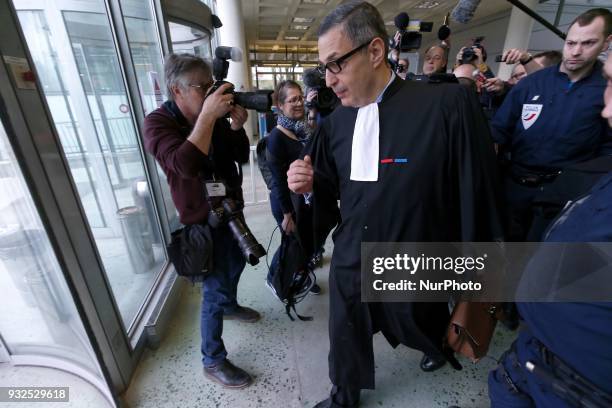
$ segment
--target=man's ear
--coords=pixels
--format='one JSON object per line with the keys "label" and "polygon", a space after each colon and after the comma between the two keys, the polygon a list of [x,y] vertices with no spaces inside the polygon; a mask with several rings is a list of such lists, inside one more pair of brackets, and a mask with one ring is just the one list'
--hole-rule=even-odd
{"label": "man's ear", "polygon": [[182,92],[180,85],[176,84],[172,86],[171,85],[171,90],[173,98],[173,100],[176,100],[178,96],[180,96]]}
{"label": "man's ear", "polygon": [[377,68],[381,64],[385,64],[386,58],[384,41],[379,37],[375,37],[372,41],[369,46],[368,50],[370,59],[374,67]]}

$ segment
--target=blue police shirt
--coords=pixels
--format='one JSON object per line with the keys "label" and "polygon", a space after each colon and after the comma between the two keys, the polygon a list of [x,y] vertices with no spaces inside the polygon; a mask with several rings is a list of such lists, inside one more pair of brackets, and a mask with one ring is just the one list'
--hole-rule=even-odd
{"label": "blue police shirt", "polygon": [[[519,311],[533,335],[569,365],[600,387],[612,393],[612,303],[597,302],[587,303],[551,303],[517,303]],[[545,240],[549,242],[609,242],[612,246],[612,172],[605,176],[593,187],[588,195],[576,201],[576,205],[570,205],[550,228]]]}
{"label": "blue police shirt", "polygon": [[566,74],[559,71],[560,65],[549,67],[536,72],[524,78],[512,89],[491,121],[492,133],[495,143],[510,146],[512,165],[517,167],[535,171],[539,170],[543,171],[564,168],[571,164],[589,159],[596,156],[602,144],[612,140],[612,133],[600,114],[604,106],[603,94],[607,83],[602,76],[602,64],[598,61],[590,75],[574,83],[571,82]]}

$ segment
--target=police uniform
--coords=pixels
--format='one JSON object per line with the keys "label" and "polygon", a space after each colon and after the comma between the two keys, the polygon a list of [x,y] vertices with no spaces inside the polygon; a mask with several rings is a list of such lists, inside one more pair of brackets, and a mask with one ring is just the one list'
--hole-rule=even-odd
{"label": "police uniform", "polygon": [[508,240],[524,240],[531,221],[531,202],[543,185],[554,180],[560,170],[572,164],[596,157],[612,136],[606,122],[600,115],[604,105],[603,94],[607,83],[602,76],[602,64],[598,61],[589,75],[573,84],[566,74],[559,71],[560,65],[543,69],[528,76],[514,86],[491,122],[492,134],[495,142],[510,151],[511,161],[505,179],[506,198],[509,211],[508,218]]}
{"label": "police uniform", "polygon": [[[598,407],[612,406],[612,309],[612,303],[563,303],[548,302],[544,303],[517,303],[518,307],[525,324],[512,348],[505,353],[500,364],[489,376],[489,394],[493,408],[593,406]],[[612,171],[605,176],[585,195],[570,203],[549,229],[545,237],[545,242],[612,242]],[[556,386],[548,379],[528,371],[525,367],[527,360],[546,371],[553,374],[551,378],[557,381]],[[553,270],[537,268],[533,272],[539,275],[551,275]],[[585,275],[591,272],[589,267],[577,272]],[[582,406],[575,402],[579,399],[587,399]],[[591,386],[575,386],[579,383],[589,383]],[[576,387],[572,390],[568,385],[568,381]]]}

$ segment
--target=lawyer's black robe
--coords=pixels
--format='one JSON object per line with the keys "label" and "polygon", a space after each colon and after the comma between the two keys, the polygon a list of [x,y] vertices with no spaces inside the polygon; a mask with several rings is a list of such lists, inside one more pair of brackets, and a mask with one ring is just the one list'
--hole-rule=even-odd
{"label": "lawyer's black robe", "polygon": [[[311,155],[315,171],[313,190],[313,214],[315,245],[319,245],[333,226],[339,224],[333,234],[334,246],[329,277],[330,305],[329,333],[330,337],[329,367],[332,384],[353,388],[374,388],[374,361],[372,339],[374,333],[381,331],[393,347],[401,343],[431,355],[440,355],[449,318],[447,305],[443,303],[360,303],[360,242],[489,241],[501,237],[494,152],[488,128],[476,97],[471,90],[456,84],[429,84],[396,79],[387,88],[379,105],[380,131],[380,158],[408,158],[408,163],[379,164],[378,182],[350,181],[352,138],[358,109],[339,106],[323,123],[304,152]],[[340,200],[340,213],[337,207],[338,196]]]}

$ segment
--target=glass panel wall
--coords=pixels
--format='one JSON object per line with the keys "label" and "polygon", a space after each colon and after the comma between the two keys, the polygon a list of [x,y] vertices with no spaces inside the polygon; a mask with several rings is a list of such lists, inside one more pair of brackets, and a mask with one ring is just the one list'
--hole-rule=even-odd
{"label": "glass panel wall", "polygon": [[[103,0],[93,0],[81,2],[61,1],[14,1],[25,37],[41,81],[47,102],[102,261],[104,268],[125,327],[130,326],[166,260],[159,226],[153,210],[151,193],[147,185],[143,160],[118,58],[105,6]],[[137,70],[145,109],[153,109],[158,102],[154,88],[148,78],[153,71],[159,71],[159,50],[150,44],[156,37],[152,36],[143,44],[141,37],[132,36],[135,59],[140,64]],[[150,19],[130,20],[129,30],[133,32],[150,24],[149,33],[155,32]]]}
{"label": "glass panel wall", "polygon": [[[121,4],[124,22],[126,27],[129,45],[137,78],[140,96],[146,115],[159,107],[166,99],[166,87],[163,66],[163,54],[157,38],[155,21],[151,7],[151,2],[147,0],[122,0]],[[179,229],[180,225],[178,214],[172,200],[168,184],[165,180],[165,174],[156,162],[158,175],[161,182],[157,187],[161,189],[164,202],[163,208],[158,207],[167,219],[171,230]],[[147,185],[141,182],[140,187],[149,189]]]}
{"label": "glass panel wall", "polygon": [[265,67],[252,67],[251,72],[253,80],[252,86],[258,89],[265,90],[274,90],[277,84],[284,80],[289,79],[296,81],[304,88],[303,79],[303,72],[305,68],[301,66],[291,67]]}
{"label": "glass panel wall", "polygon": [[173,52],[178,53],[188,53],[196,55],[212,63],[212,55],[210,34],[193,27],[174,22],[169,22],[170,36]]}
{"label": "glass panel wall", "polygon": [[0,122],[0,334],[11,356],[40,356],[54,358],[80,368],[101,384],[105,382],[61,270],[8,140],[4,126]]}

